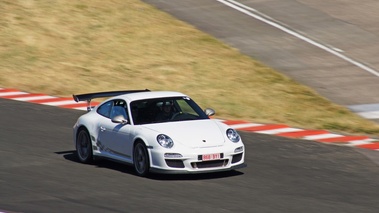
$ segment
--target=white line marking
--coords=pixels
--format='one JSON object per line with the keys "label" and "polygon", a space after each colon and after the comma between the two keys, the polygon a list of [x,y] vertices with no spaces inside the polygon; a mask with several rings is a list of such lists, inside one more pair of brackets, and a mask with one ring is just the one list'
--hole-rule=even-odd
{"label": "white line marking", "polygon": [[361,140],[349,141],[347,145],[346,143],[346,146],[354,146],[361,145],[370,144],[374,142],[375,141],[377,140],[373,139],[364,139],[366,140]]}
{"label": "white line marking", "polygon": [[311,140],[325,139],[332,138],[341,137],[342,135],[327,133],[326,134],[322,134],[310,136],[303,137],[305,138],[302,139]]}
{"label": "white line marking", "polygon": [[216,0],[223,4],[239,11],[245,14],[263,22],[285,32],[302,40],[317,47],[326,51],[352,64],[378,77],[379,77],[379,72],[374,69],[359,62],[339,52],[343,50],[336,51],[336,48],[330,48],[309,38],[305,37],[305,36],[286,27],[282,24],[279,24],[279,22],[268,16],[263,14],[252,8],[232,0]]}
{"label": "white line marking", "polygon": [[235,129],[238,129],[252,127],[263,126],[263,124],[262,124],[247,123],[243,124],[239,124],[229,125],[231,127]]}
{"label": "white line marking", "polygon": [[0,97],[4,97],[8,96],[19,95],[27,94],[29,93],[21,92],[1,92],[0,90]]}
{"label": "white line marking", "polygon": [[57,97],[49,96],[32,96],[32,97],[16,98],[12,98],[13,100],[24,101],[28,101],[39,100],[50,99],[55,98]]}
{"label": "white line marking", "polygon": [[80,110],[87,111],[87,107],[76,107],[78,108],[74,108],[72,109]]}
{"label": "white line marking", "polygon": [[361,116],[362,117],[369,119],[379,119],[379,111],[373,111],[369,112],[363,112],[355,113]]}
{"label": "white line marking", "polygon": [[278,129],[271,130],[259,131],[255,131],[256,133],[267,134],[277,134],[281,133],[296,132],[304,131],[303,129],[293,128],[282,128]]}

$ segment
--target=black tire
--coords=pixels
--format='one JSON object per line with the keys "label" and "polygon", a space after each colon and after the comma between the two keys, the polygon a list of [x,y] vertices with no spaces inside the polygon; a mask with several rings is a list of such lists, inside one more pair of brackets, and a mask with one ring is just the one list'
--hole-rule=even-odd
{"label": "black tire", "polygon": [[92,145],[91,142],[90,136],[87,130],[85,129],[80,129],[77,135],[76,140],[76,152],[80,162],[85,163],[92,163],[93,159]]}
{"label": "black tire", "polygon": [[150,166],[148,153],[145,144],[142,142],[137,142],[134,147],[133,154],[133,162],[135,170],[137,174],[138,175],[144,177],[149,173]]}

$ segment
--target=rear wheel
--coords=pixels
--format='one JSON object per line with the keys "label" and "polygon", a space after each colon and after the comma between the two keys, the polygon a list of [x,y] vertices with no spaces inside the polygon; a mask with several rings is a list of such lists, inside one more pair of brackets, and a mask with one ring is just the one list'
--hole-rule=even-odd
{"label": "rear wheel", "polygon": [[134,166],[136,173],[140,176],[146,176],[148,173],[150,168],[148,152],[147,151],[145,144],[141,142],[137,142],[134,148],[133,155]]}
{"label": "rear wheel", "polygon": [[79,159],[82,163],[91,163],[93,159],[93,157],[91,141],[88,131],[85,129],[80,129],[77,135],[76,142],[76,149],[77,155]]}

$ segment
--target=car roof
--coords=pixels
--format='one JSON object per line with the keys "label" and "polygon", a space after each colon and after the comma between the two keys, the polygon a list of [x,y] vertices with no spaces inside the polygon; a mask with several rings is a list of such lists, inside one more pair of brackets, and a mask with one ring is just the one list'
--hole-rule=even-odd
{"label": "car roof", "polygon": [[151,91],[149,92],[141,92],[125,94],[113,97],[112,99],[114,99],[121,98],[129,101],[129,102],[137,100],[148,99],[158,98],[171,97],[177,97],[188,96],[184,94],[179,92],[169,91]]}

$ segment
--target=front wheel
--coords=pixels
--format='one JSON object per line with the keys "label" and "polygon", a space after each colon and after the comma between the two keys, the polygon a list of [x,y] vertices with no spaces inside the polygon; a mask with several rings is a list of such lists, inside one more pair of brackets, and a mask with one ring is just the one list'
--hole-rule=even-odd
{"label": "front wheel", "polygon": [[146,176],[148,173],[150,168],[149,159],[148,153],[145,145],[141,142],[137,142],[134,148],[133,155],[134,167],[137,174],[137,175],[142,176]]}
{"label": "front wheel", "polygon": [[77,135],[76,142],[76,149],[77,155],[79,159],[82,163],[91,163],[93,159],[93,157],[91,141],[88,131],[85,129],[81,129]]}

